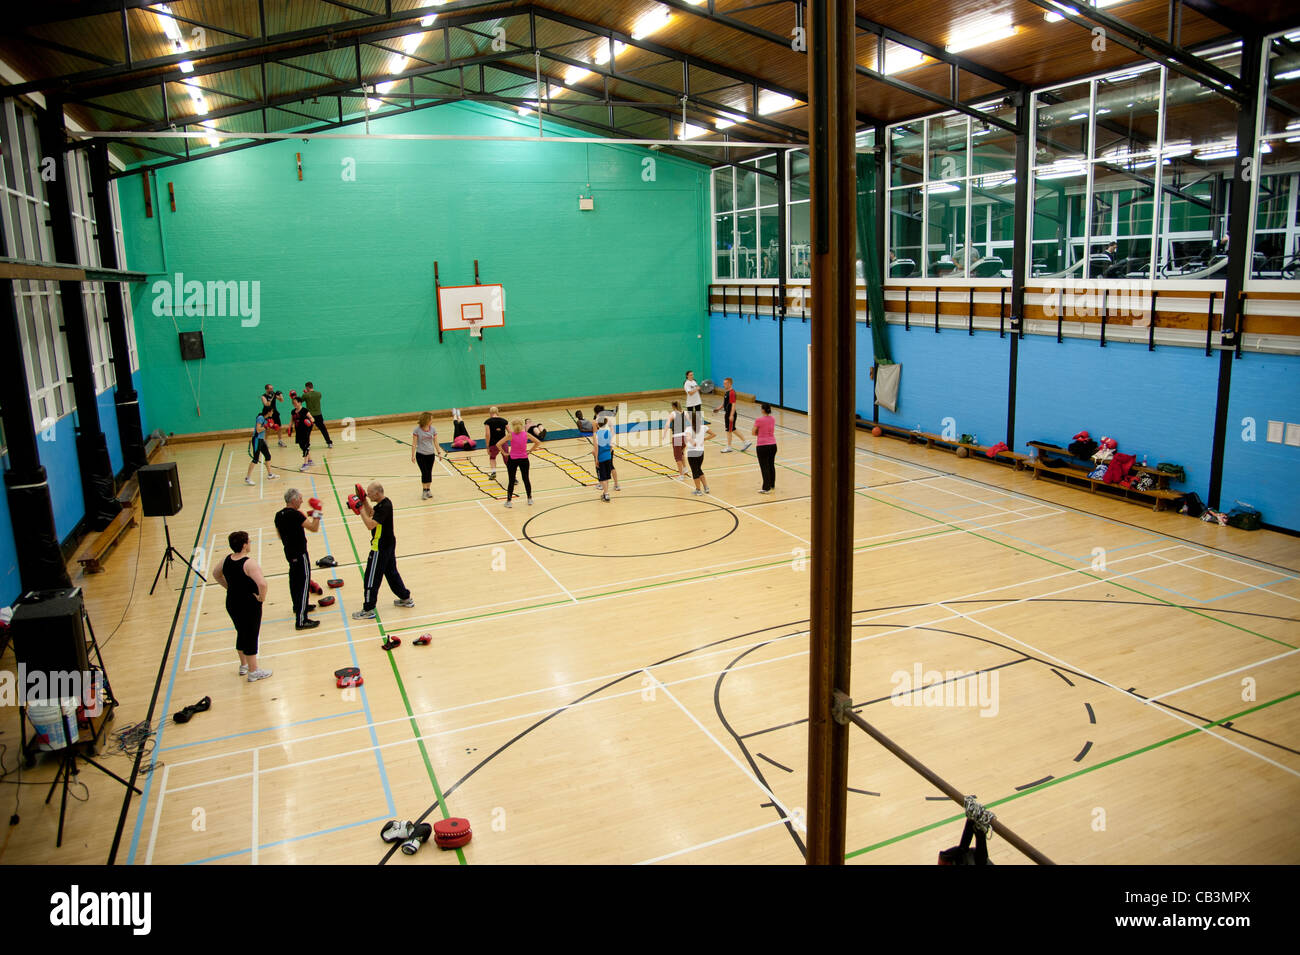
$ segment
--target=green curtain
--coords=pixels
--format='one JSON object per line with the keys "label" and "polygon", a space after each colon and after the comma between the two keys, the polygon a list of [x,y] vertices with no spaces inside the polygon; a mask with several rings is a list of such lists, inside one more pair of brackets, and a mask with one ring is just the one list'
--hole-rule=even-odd
{"label": "green curtain", "polygon": [[884,212],[876,209],[876,162],[873,153],[858,153],[857,158],[857,215],[858,253],[863,261],[868,303],[870,325],[876,364],[893,364],[888,344],[887,327],[884,316],[882,257],[876,243],[875,216]]}

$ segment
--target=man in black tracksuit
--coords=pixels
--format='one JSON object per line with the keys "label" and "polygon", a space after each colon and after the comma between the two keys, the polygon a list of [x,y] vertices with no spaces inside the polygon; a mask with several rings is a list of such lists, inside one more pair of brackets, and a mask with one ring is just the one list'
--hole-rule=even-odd
{"label": "man in black tracksuit", "polygon": [[354,619],[374,618],[380,580],[385,580],[397,598],[394,602],[394,606],[415,607],[410,591],[403,583],[396,565],[392,502],[385,495],[381,484],[374,482],[367,487],[367,499],[362,503],[360,515],[365,525],[372,533],[371,546],[366,565],[364,580],[365,594],[363,608],[351,614]]}
{"label": "man in black tracksuit", "polygon": [[320,515],[313,510],[308,516],[301,511],[302,497],[298,489],[288,488],[284,495],[286,506],[275,515],[274,524],[283,544],[285,556],[289,566],[289,585],[297,630],[311,629],[319,626],[321,621],[307,618],[308,611],[315,607],[309,603],[310,583],[310,561],[305,534],[306,529],[316,533],[319,529]]}

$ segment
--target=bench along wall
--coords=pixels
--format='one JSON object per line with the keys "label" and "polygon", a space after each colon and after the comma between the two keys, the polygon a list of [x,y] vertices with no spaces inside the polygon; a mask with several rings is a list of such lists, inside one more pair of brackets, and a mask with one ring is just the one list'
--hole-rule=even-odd
{"label": "bench along wall", "polygon": [[[153,274],[133,297],[144,384],[156,427],[179,434],[250,426],[266,381],[287,392],[311,379],[322,394],[327,419],[659,389],[679,381],[686,367],[705,367],[704,270],[705,167],[636,147],[562,143],[358,140],[279,141],[158,171],[153,219],[145,217],[139,177],[125,179],[120,189],[129,267]],[[453,104],[369,122],[375,133],[533,136],[537,127],[509,112],[476,104]],[[438,339],[434,261],[443,285],[473,285],[476,258],[482,283],[503,283],[506,328],[486,330],[480,343],[462,331]],[[186,281],[256,283],[258,314],[216,314],[169,317],[155,283],[174,283],[178,272]],[[184,365],[180,359],[177,332],[204,331],[207,358]],[[579,211],[579,194],[594,196],[594,211]],[[169,207],[167,182],[175,186],[176,212]],[[487,390],[480,389],[480,364],[485,366]]]}

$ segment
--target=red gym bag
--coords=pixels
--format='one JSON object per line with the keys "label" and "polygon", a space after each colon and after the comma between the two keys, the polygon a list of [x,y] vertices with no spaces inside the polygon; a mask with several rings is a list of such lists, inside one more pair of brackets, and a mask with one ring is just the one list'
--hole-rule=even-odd
{"label": "red gym bag", "polygon": [[472,839],[472,832],[470,822],[464,818],[453,817],[436,822],[433,827],[435,844],[444,849],[455,849],[465,845]]}

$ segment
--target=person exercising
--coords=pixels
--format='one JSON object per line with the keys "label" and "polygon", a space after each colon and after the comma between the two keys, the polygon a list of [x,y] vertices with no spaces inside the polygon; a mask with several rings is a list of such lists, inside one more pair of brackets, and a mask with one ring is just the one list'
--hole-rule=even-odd
{"label": "person exercising", "polygon": [[316,607],[309,603],[310,583],[310,564],[305,531],[319,532],[320,514],[314,510],[305,515],[300,509],[304,499],[296,488],[288,488],[284,493],[285,507],[275,514],[274,525],[282,543],[289,568],[289,588],[294,610],[296,630],[312,629],[320,625],[320,621],[309,618],[307,613]]}
{"label": "person exercising", "polygon": [[321,393],[314,388],[313,382],[307,381],[304,386],[302,397],[303,402],[313,418],[316,428],[320,431],[326,442],[327,449],[332,449],[332,444],[321,409]]}
{"label": "person exercising", "polygon": [[361,504],[360,516],[372,536],[364,577],[365,595],[362,609],[352,614],[353,619],[368,619],[376,617],[376,606],[380,581],[385,579],[396,598],[394,606],[410,608],[416,606],[411,593],[402,580],[396,564],[395,539],[393,532],[393,509],[391,500],[385,496],[382,484],[376,481],[366,488],[366,498]]}
{"label": "person exercising", "polygon": [[278,447],[286,447],[280,432],[281,420],[277,402],[283,397],[283,393],[274,389],[269,383],[264,386],[264,392],[260,395],[261,407],[258,413],[267,419],[268,429],[277,433]]}

